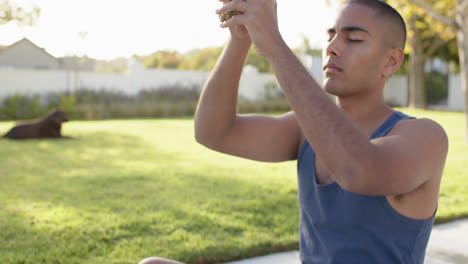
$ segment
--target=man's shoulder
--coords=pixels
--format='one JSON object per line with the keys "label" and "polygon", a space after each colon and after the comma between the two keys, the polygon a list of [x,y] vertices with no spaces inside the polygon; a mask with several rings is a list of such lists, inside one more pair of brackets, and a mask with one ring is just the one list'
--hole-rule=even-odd
{"label": "man's shoulder", "polygon": [[440,124],[435,121],[431,119],[425,118],[416,118],[412,119],[406,119],[401,121],[397,123],[392,131],[390,131],[389,135],[395,134],[408,133],[416,133],[421,136],[434,137],[442,139],[447,138],[447,135],[444,129]]}
{"label": "man's shoulder", "polygon": [[393,129],[389,132],[387,136],[398,136],[403,137],[408,139],[408,143],[416,145],[421,144],[425,145],[427,147],[435,149],[439,151],[446,152],[448,148],[448,137],[444,129],[440,124],[433,120],[426,118],[419,118],[415,119],[406,119],[401,121],[397,123]]}

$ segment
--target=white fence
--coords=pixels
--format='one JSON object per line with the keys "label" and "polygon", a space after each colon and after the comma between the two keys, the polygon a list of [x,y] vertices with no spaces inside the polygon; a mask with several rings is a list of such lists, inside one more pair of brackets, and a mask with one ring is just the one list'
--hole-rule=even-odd
{"label": "white fence", "polygon": [[123,92],[127,94],[134,94],[143,89],[154,88],[177,83],[182,85],[189,84],[193,85],[202,84],[207,78],[209,73],[205,72],[200,72],[161,70],[150,70],[142,72],[135,72],[128,74],[106,73],[82,72],[76,71],[54,70],[4,70],[0,69],[0,98],[16,94],[42,94],[50,92],[57,92],[74,91],[83,88],[93,90],[99,90],[103,89]]}
{"label": "white fence", "polygon": [[392,76],[387,82],[384,88],[384,98],[386,102],[396,106],[407,106],[408,104],[408,77],[403,75],[401,76]]}
{"label": "white fence", "polygon": [[[79,89],[102,90],[102,89],[122,92],[130,95],[135,94],[144,89],[155,89],[170,85],[179,85],[183,87],[190,87],[195,86],[201,88],[209,76],[210,72],[184,71],[158,69],[134,71],[125,74],[111,73],[102,73],[71,71],[57,70],[14,70],[0,69],[0,100],[12,95],[44,94],[50,92],[71,92]],[[265,88],[268,84],[275,83],[275,77],[269,74],[261,74],[252,69],[247,67],[242,76],[240,84],[240,96],[250,100],[257,100],[262,99],[265,95]]]}
{"label": "white fence", "polygon": [[[14,70],[0,69],[0,100],[15,94],[27,95],[36,94],[44,94],[50,92],[71,92],[82,88],[95,90],[99,90],[103,89],[108,90],[119,91],[130,95],[138,93],[141,89],[156,89],[164,86],[178,84],[182,86],[196,86],[201,88],[209,76],[210,72],[185,71],[157,69],[145,69],[137,67],[124,74],[110,73],[101,73],[59,70]],[[246,66],[243,72],[242,77],[240,82],[239,93],[241,97],[252,101],[265,99],[268,94],[275,93],[272,89],[280,92],[275,79],[274,75],[258,73],[254,67]],[[384,91],[384,96],[387,101],[397,105],[406,106],[408,102],[408,82],[406,76],[394,76],[387,84]],[[321,76],[315,76],[318,82],[321,83]]]}
{"label": "white fence", "polygon": [[448,104],[448,109],[454,111],[464,111],[464,94],[462,90],[461,82],[461,78],[460,75],[450,75],[449,78],[449,84],[448,99],[447,106]]}

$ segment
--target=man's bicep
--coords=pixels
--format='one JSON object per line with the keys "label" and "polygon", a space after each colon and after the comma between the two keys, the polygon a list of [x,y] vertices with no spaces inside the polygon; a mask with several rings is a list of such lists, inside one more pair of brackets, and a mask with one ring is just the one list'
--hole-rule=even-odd
{"label": "man's bicep", "polygon": [[273,162],[277,162],[291,160],[296,158],[298,146],[300,144],[299,133],[300,130],[293,111],[278,117],[274,117],[261,115],[239,115],[236,119],[220,147],[219,151],[236,156],[262,161]]}
{"label": "man's bicep", "polygon": [[426,182],[441,176],[447,154],[448,142],[447,137],[443,129],[436,123],[430,120],[418,119],[420,120],[411,120],[412,124],[406,124],[396,128],[385,137],[372,140],[372,142],[376,148],[376,154],[373,160],[373,171],[378,173],[375,175],[369,175],[372,179],[369,188],[375,188],[379,194],[392,195],[404,194],[413,191]]}

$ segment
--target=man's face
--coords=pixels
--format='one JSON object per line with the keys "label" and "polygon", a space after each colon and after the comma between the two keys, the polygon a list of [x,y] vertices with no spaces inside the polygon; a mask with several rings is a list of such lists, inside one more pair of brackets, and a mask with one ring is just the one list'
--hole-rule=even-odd
{"label": "man's face", "polygon": [[342,97],[347,97],[357,95],[376,88],[382,78],[381,72],[384,64],[385,50],[384,51],[382,25],[376,17],[373,10],[365,6],[357,4],[349,4],[342,10],[337,19],[334,26],[328,30],[328,44],[323,53],[323,81],[324,89],[329,93]]}

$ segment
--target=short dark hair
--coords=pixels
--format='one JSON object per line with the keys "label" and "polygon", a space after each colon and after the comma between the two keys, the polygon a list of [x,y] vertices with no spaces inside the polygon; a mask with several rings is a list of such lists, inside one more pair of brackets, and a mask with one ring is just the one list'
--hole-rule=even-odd
{"label": "short dark hair", "polygon": [[403,43],[402,44],[402,48],[404,49],[406,41],[407,35],[407,31],[405,22],[400,13],[391,6],[383,1],[377,0],[347,0],[344,4],[358,4],[366,6],[372,9],[377,12],[377,16],[390,19],[393,22],[399,27],[399,29]]}

